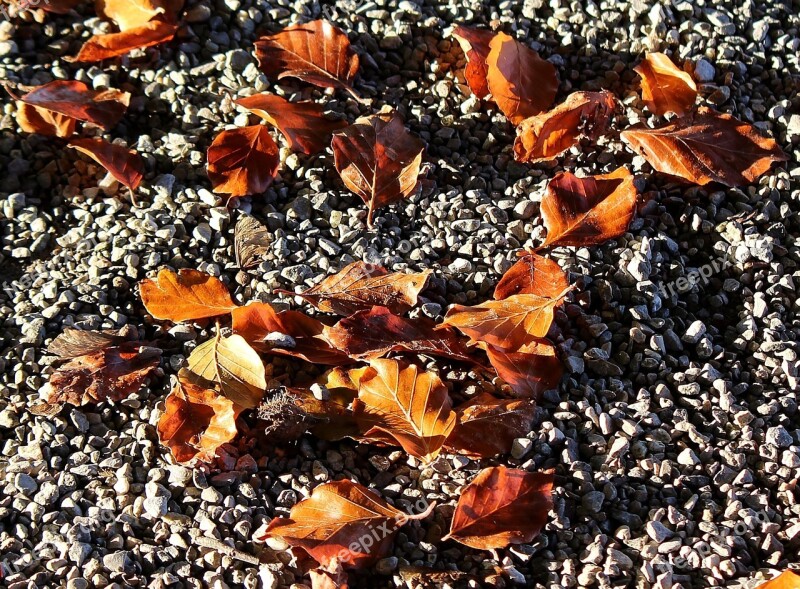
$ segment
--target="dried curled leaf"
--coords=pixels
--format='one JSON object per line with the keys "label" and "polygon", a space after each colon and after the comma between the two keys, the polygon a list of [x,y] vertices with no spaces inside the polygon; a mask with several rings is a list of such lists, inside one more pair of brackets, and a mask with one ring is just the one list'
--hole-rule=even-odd
{"label": "dried curled leaf", "polygon": [[121,119],[127,108],[130,98],[129,93],[113,89],[97,91],[88,88],[84,83],[77,81],[56,80],[35,88],[20,98],[21,101],[37,108],[55,112],[70,118],[94,124],[107,129],[113,127]]}
{"label": "dried curled leaf", "polygon": [[490,51],[490,43],[496,34],[492,31],[459,25],[453,30],[452,35],[458,42],[467,59],[464,75],[468,85],[477,98],[484,99],[489,93],[487,80],[488,68],[486,61]]}
{"label": "dried curled leaf", "polygon": [[238,197],[265,192],[277,174],[280,160],[278,148],[265,126],[256,125],[224,131],[217,135],[207,152],[207,171],[215,192],[233,197]]}
{"label": "dried curled leaf", "polygon": [[118,181],[131,190],[136,190],[141,182],[144,170],[144,162],[137,152],[117,144],[113,144],[98,138],[73,139],[68,145],[93,159],[104,168]]}
{"label": "dried curled leaf", "polygon": [[369,208],[368,222],[371,226],[376,210],[411,196],[416,190],[425,145],[423,141],[406,130],[401,118],[393,113],[383,113],[357,119],[355,123],[333,134],[332,146],[336,168],[346,186],[360,197]]}
{"label": "dried curled leaf", "polygon": [[657,171],[679,177],[695,184],[704,185],[715,182],[731,187],[749,184],[768,171],[774,162],[786,161],[787,157],[773,139],[761,136],[753,126],[738,120],[731,116],[700,107],[695,111],[658,128],[649,129],[639,125],[622,132],[621,137],[633,150],[641,154]]}
{"label": "dried curled leaf", "polygon": [[95,0],[95,8],[98,15],[115,22],[121,31],[134,29],[149,22],[159,15],[164,14],[165,8],[159,0]]}
{"label": "dried curled leaf", "polygon": [[235,226],[234,237],[235,254],[238,266],[243,270],[250,269],[260,264],[270,250],[270,246],[272,242],[272,236],[268,229],[254,217],[249,215],[242,215]]}
{"label": "dried curled leaf", "polygon": [[294,388],[289,390],[293,403],[303,411],[303,413],[314,420],[309,429],[314,435],[326,440],[339,440],[346,437],[357,438],[362,431],[353,411],[353,404],[357,397],[358,381],[367,368],[347,370],[340,368],[334,368],[325,373],[317,382],[318,392],[325,398],[318,398],[311,389],[302,389]]}
{"label": "dried curled leaf", "polygon": [[236,306],[231,299],[228,289],[219,279],[200,271],[188,269],[182,269],[177,273],[164,267],[158,272],[157,282],[146,278],[139,283],[140,292],[143,303],[148,312],[157,319],[177,322],[219,316],[231,312]]}
{"label": "dried curled leaf", "polygon": [[596,245],[620,236],[625,232],[633,218],[638,194],[633,182],[633,175],[623,166],[609,174],[580,178],[568,172],[558,174],[549,183],[541,203],[541,212],[547,234],[543,247]]}
{"label": "dried curled leaf", "polygon": [[41,135],[65,138],[74,134],[76,124],[77,120],[57,112],[33,106],[17,100],[16,121],[22,131],[30,133],[36,133]]}
{"label": "dried curled leaf", "polygon": [[641,76],[642,97],[645,103],[653,114],[662,115],[671,112],[681,115],[689,111],[694,104],[697,96],[697,88],[690,74],[679,69],[674,65],[668,56],[661,52],[647,53],[644,60],[633,69]]}
{"label": "dried curled leaf", "polygon": [[150,21],[135,28],[109,34],[95,35],[85,42],[75,58],[65,58],[67,62],[92,63],[128,54],[132,51],[162,44],[172,39],[178,31],[178,27],[175,23],[160,21]]}
{"label": "dried curled leaf", "polygon": [[533,340],[516,349],[507,351],[490,345],[485,346],[489,360],[500,378],[509,385],[514,396],[523,398],[538,399],[544,391],[555,388],[558,384],[563,373],[563,367],[556,353],[555,347],[545,340]]}
{"label": "dried curled leaf", "polygon": [[578,143],[582,136],[594,140],[605,134],[617,105],[617,100],[609,91],[600,92],[574,92],[567,97],[566,101],[551,110],[523,120],[517,128],[517,136],[514,143],[514,156],[517,161],[532,163],[552,160]]}
{"label": "dried curled leaf", "polygon": [[256,114],[270,124],[278,128],[285,138],[292,150],[301,152],[310,155],[321,151],[329,144],[332,133],[336,130],[348,126],[348,121],[340,119],[330,119],[325,116],[325,108],[311,101],[292,103],[279,96],[270,94],[259,94],[239,99],[234,102]]}
{"label": "dried curled leaf", "polygon": [[532,251],[528,251],[521,254],[519,259],[503,276],[495,288],[494,297],[497,301],[518,294],[536,294],[543,297],[556,298],[570,286],[566,275],[557,262],[543,257]]}
{"label": "dried curled leaf", "polygon": [[56,355],[62,358],[73,358],[98,352],[106,348],[117,345],[126,341],[134,341],[138,339],[138,333],[135,327],[127,325],[117,330],[109,330],[95,331],[67,328],[55,338],[47,348],[48,353]]}
{"label": "dried curled leaf", "polygon": [[548,513],[553,507],[552,497],[553,473],[536,473],[499,466],[485,469],[462,491],[454,513],[449,534],[442,540],[451,538],[469,547],[486,550],[503,548],[509,545],[527,543],[537,536],[546,522]]}

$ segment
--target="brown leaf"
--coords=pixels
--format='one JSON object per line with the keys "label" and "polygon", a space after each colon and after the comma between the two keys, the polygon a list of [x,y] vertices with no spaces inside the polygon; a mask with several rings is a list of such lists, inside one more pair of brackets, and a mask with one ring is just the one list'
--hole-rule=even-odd
{"label": "brown leaf", "polygon": [[453,30],[452,35],[458,42],[467,59],[464,75],[471,90],[477,98],[484,99],[489,93],[487,79],[488,67],[486,62],[490,49],[490,43],[496,34],[492,31],[459,25]]}
{"label": "brown leaf", "polygon": [[580,178],[567,171],[555,176],[549,183],[541,203],[541,213],[547,232],[547,237],[542,247],[573,246],[585,246],[596,245],[624,234],[633,218],[638,194],[633,182],[633,175],[623,166],[609,174]]}
{"label": "brown leaf", "polygon": [[82,0],[49,0],[48,2],[44,2],[38,7],[47,12],[50,12],[58,14],[66,14],[76,6],[82,2]]}
{"label": "brown leaf", "polygon": [[346,187],[358,195],[369,207],[368,222],[371,226],[376,210],[409,197],[416,191],[425,144],[422,140],[408,132],[399,116],[392,113],[382,113],[357,119],[355,123],[333,134],[332,146],[336,167]]}
{"label": "brown leaf", "polygon": [[482,393],[455,409],[457,417],[456,425],[445,443],[447,451],[476,458],[486,458],[510,452],[514,439],[526,437],[531,430],[535,412],[535,403],[531,400],[498,399],[487,393]]}
{"label": "brown leaf", "polygon": [[487,60],[488,71],[487,76],[488,88],[500,110],[512,123],[517,124],[528,118],[546,110],[553,104],[558,88],[558,80],[555,68],[552,64],[540,58],[538,53],[503,32],[496,34],[490,43],[490,50]]}
{"label": "brown leaf", "polygon": [[118,181],[133,191],[140,185],[144,170],[144,162],[138,153],[123,146],[111,143],[99,138],[84,138],[73,140],[67,145],[90,157],[104,168]]}
{"label": "brown leaf", "polygon": [[387,307],[376,306],[368,310],[360,311],[347,318],[341,320],[328,330],[328,338],[333,346],[343,351],[352,358],[361,359],[375,359],[392,352],[403,351],[436,356],[443,356],[467,362],[476,362],[463,342],[450,330],[435,330],[436,324],[423,316],[412,320],[393,314]]}
{"label": "brown leaf", "polygon": [[348,568],[363,568],[371,565],[387,554],[398,529],[408,520],[426,518],[428,512],[415,516],[407,515],[391,506],[374,492],[358,484],[344,480],[317,486],[309,497],[294,506],[288,518],[280,517],[272,520],[260,541],[270,537],[280,537],[291,546],[301,548],[322,565],[328,567],[334,560]]}
{"label": "brown leaf", "polygon": [[312,589],[348,589],[348,575],[342,568],[341,564],[334,558],[327,567],[319,567],[309,571]]}
{"label": "brown leaf", "polygon": [[770,580],[757,586],[756,589],[800,589],[800,573],[787,569],[776,577]]}
{"label": "brown leaf", "polygon": [[718,113],[701,106],[696,111],[656,129],[649,129],[639,125],[622,132],[621,137],[633,150],[641,154],[657,171],[679,177],[696,184],[703,185],[715,182],[731,187],[749,184],[771,168],[773,162],[786,161],[787,157],[774,140],[760,135],[753,126],[738,120],[727,114]]}
{"label": "brown leaf", "polygon": [[697,94],[697,88],[690,74],[679,69],[674,65],[668,56],[660,52],[647,54],[644,60],[634,69],[641,77],[642,98],[653,114],[662,115],[671,112],[681,115],[689,111],[695,102]]}
{"label": "brown leaf", "polygon": [[503,276],[495,288],[494,296],[495,300],[501,300],[517,294],[534,294],[549,298],[556,298],[570,286],[566,275],[557,262],[539,255],[531,251],[521,253],[519,259]]}
{"label": "brown leaf", "polygon": [[[233,321],[232,329],[257,349],[276,354],[294,357],[313,363],[335,365],[350,363],[350,357],[331,346],[329,338],[328,327],[315,319],[297,311],[285,311],[278,313],[268,303],[254,302],[242,307],[237,307],[232,312]],[[265,338],[273,333],[283,334],[290,337],[296,344],[292,347],[284,348],[273,345]]]}
{"label": "brown leaf", "polygon": [[76,123],[76,119],[67,116],[57,112],[33,106],[17,100],[16,120],[19,126],[24,132],[41,134],[41,135],[65,138],[74,134]]}
{"label": "brown leaf", "polygon": [[249,97],[237,99],[235,103],[258,115],[271,125],[276,126],[284,136],[291,149],[310,155],[321,151],[329,144],[332,133],[336,130],[348,126],[348,121],[340,119],[336,120],[325,117],[325,108],[311,101],[292,103],[276,95],[268,94],[258,94]]}
{"label": "brown leaf", "polygon": [[473,548],[487,550],[501,548],[514,544],[528,543],[537,536],[547,520],[547,515],[553,505],[552,497],[553,473],[536,473],[499,466],[484,469],[462,492],[456,507],[449,534],[442,540],[450,538]]}
{"label": "brown leaf", "polygon": [[264,125],[256,125],[224,131],[217,135],[207,152],[207,171],[215,192],[233,197],[238,197],[265,192],[277,174],[279,163],[279,149]]}
{"label": "brown leaf", "polygon": [[[437,589],[450,588],[457,589],[470,587],[469,582],[475,582],[475,576],[468,573],[455,570],[438,570],[431,567],[421,567],[405,565],[400,564],[399,571],[401,577],[408,587],[412,587],[415,589]],[[480,586],[476,584],[471,586]]]}
{"label": "brown leaf", "polygon": [[544,391],[555,388],[558,384],[563,373],[563,367],[556,353],[555,347],[545,340],[535,340],[529,342],[517,349],[508,351],[489,345],[484,346],[490,361],[501,379],[507,383],[516,397],[538,399]]}
{"label": "brown leaf", "polygon": [[163,2],[156,0],[95,0],[95,8],[98,15],[114,22],[119,27],[120,31],[125,31],[139,27],[153,20],[156,16],[164,14],[166,10]]}
{"label": "brown leaf", "polygon": [[397,360],[380,359],[371,361],[370,366],[359,378],[358,401],[355,406],[356,417],[372,427],[365,434],[368,439],[373,435],[385,440],[387,435],[394,439],[406,452],[427,462],[436,458],[443,444],[455,425],[456,414],[451,410],[452,404],[445,386],[436,374],[420,370],[416,365],[403,363]]}
{"label": "brown leaf", "polygon": [[234,235],[234,241],[235,253],[238,266],[244,270],[258,266],[264,260],[272,242],[272,236],[268,229],[254,217],[249,215],[242,215],[235,226]]}
{"label": "brown leaf", "polygon": [[147,279],[140,281],[139,285],[141,298],[148,312],[157,319],[177,322],[219,316],[231,312],[236,306],[231,299],[228,289],[219,279],[197,270],[183,269],[177,273],[163,267],[158,273],[157,282]]}
{"label": "brown leaf", "polygon": [[213,462],[219,447],[223,444],[231,442],[237,434],[236,421],[239,411],[232,401],[210,389],[206,389],[191,383],[179,381],[165,401],[165,409],[159,420],[157,428],[160,443],[168,447],[176,461],[184,464],[196,461],[208,463]]}
{"label": "brown leaf", "polygon": [[293,401],[304,413],[315,421],[309,428],[314,435],[323,439],[333,441],[347,437],[358,438],[361,432],[360,426],[356,419],[353,409],[354,402],[357,397],[358,381],[367,368],[347,370],[340,368],[334,368],[325,373],[316,383],[325,394],[325,399],[317,398],[310,389],[301,389],[295,388],[289,389]]}
{"label": "brown leaf", "polygon": [[255,42],[256,54],[260,67],[268,76],[280,80],[286,77],[293,77],[319,87],[345,89],[358,99],[352,88],[352,82],[359,69],[359,59],[352,49],[347,35],[328,21],[317,20],[308,23],[290,26],[273,35],[262,37]]}
{"label": "brown leaf", "polygon": [[517,136],[514,143],[514,156],[517,161],[532,163],[552,160],[578,143],[582,136],[595,140],[605,134],[618,103],[615,97],[609,91],[600,92],[574,92],[567,97],[566,101],[549,111],[523,120],[517,128]]}
{"label": "brown leaf", "polygon": [[175,35],[179,27],[173,23],[158,21],[152,21],[138,27],[120,32],[99,35],[95,35],[85,42],[75,58],[65,58],[67,62],[92,63],[124,55],[134,50],[159,45],[171,40]]}
{"label": "brown leaf", "polygon": [[127,108],[130,98],[129,93],[113,89],[101,91],[90,90],[83,82],[75,81],[57,80],[35,88],[20,98],[22,102],[39,108],[48,110],[78,120],[94,124],[104,128],[111,128],[120,120]]}
{"label": "brown leaf", "polygon": [[403,313],[416,305],[418,295],[425,287],[432,270],[426,270],[420,273],[388,273],[383,267],[362,262],[354,262],[335,274],[326,278],[318,284],[302,293],[295,293],[284,290],[275,291],[301,297],[321,311],[347,316],[362,310],[368,310],[375,306],[383,306],[395,313]]}
{"label": "brown leaf", "polygon": [[73,358],[86,355],[93,354],[111,346],[117,345],[126,341],[134,341],[138,339],[138,333],[133,326],[125,326],[118,330],[93,331],[67,328],[54,339],[47,348],[47,352],[63,358]]}

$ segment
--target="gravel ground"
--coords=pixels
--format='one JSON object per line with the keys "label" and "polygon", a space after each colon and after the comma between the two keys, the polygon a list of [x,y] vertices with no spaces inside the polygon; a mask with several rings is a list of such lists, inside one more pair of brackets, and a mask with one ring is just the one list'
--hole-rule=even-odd
{"label": "gravel ground", "polygon": [[[799,2],[634,2],[550,1],[336,2],[336,23],[347,31],[363,62],[356,89],[373,103],[361,106],[343,93],[328,96],[303,84],[272,85],[258,71],[252,51],[256,36],[323,13],[316,2],[229,0],[208,5],[189,0],[187,25],[176,42],[119,63],[81,68],[63,61],[91,34],[109,29],[85,6],[75,15],[0,22],[0,79],[33,85],[61,78],[129,90],[134,95],[125,120],[106,137],[124,139],[146,157],[147,175],[136,208],[97,167],[77,158],[61,141],[17,133],[13,103],[5,96],[0,127],[0,283],[0,391],[0,555],[8,587],[282,587],[303,582],[286,552],[252,541],[254,532],[326,480],[344,476],[374,487],[399,506],[424,498],[446,504],[481,467],[494,463],[448,456],[423,469],[399,451],[305,438],[294,448],[231,448],[227,474],[174,466],[154,431],[169,379],[187,354],[210,334],[199,327],[177,326],[161,375],[143,391],[119,404],[67,409],[53,419],[27,414],[52,369],[44,348],[65,327],[108,328],[131,324],[151,338],[160,330],[146,317],[134,284],[164,265],[196,268],[223,277],[240,300],[272,300],[271,289],[304,286],[355,259],[379,262],[393,270],[434,268],[438,277],[423,312],[437,317],[451,304],[483,301],[520,247],[540,243],[544,232],[538,212],[544,185],[562,166],[519,166],[510,156],[513,127],[470,95],[462,77],[464,55],[446,33],[453,23],[496,25],[525,39],[558,67],[562,100],[572,90],[612,89],[625,101],[616,128],[651,118],[643,108],[633,67],[646,50],[668,50],[691,63],[705,101],[773,134],[791,160],[750,187],[716,192],[669,183],[613,136],[583,153],[573,150],[558,162],[567,170],[603,174],[627,163],[640,177],[643,204],[628,234],[599,248],[557,250],[555,256],[579,287],[557,319],[568,376],[542,401],[537,426],[501,463],[532,469],[556,468],[555,509],[537,541],[491,554],[440,541],[453,508],[441,504],[431,518],[402,529],[391,556],[352,580],[355,587],[402,587],[401,565],[428,565],[476,573],[503,566],[506,574],[481,581],[481,586],[659,587],[749,586],[800,559],[800,417],[798,402],[800,146]],[[392,104],[427,143],[428,172],[419,197],[379,212],[375,231],[365,230],[365,206],[340,183],[328,152],[311,158],[288,154],[275,187],[229,211],[210,189],[204,170],[205,150],[219,130],[249,121],[232,99],[268,89],[295,98],[313,98],[351,119]],[[270,256],[256,271],[239,273],[232,251],[233,226],[243,211],[252,212],[275,233]],[[712,276],[684,289],[675,281],[711,264]],[[444,375],[458,387],[465,374],[454,369]]]}

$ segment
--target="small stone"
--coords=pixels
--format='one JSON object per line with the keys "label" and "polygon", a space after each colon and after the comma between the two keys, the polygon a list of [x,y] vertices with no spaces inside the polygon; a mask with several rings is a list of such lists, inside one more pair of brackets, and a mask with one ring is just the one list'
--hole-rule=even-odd
{"label": "small stone", "polygon": [[655,541],[660,543],[671,537],[674,533],[661,523],[657,521],[650,521],[645,525],[645,529],[648,535]]}
{"label": "small stone", "polygon": [[154,497],[146,498],[143,503],[144,511],[153,518],[160,518],[167,514],[168,508],[168,498],[163,496]]}

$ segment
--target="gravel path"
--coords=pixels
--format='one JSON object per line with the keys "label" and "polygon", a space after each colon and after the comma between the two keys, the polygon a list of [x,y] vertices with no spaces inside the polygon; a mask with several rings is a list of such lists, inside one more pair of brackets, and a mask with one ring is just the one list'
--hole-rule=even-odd
{"label": "gravel path", "polygon": [[[13,103],[4,96],[0,127],[0,339],[0,555],[7,587],[284,587],[303,582],[285,550],[252,542],[254,532],[325,481],[344,476],[374,487],[397,505],[437,500],[435,515],[401,530],[391,557],[352,579],[354,587],[403,587],[402,565],[456,568],[484,579],[472,586],[659,587],[746,586],[800,561],[800,385],[800,298],[800,163],[800,4],[796,1],[713,3],[676,0],[665,6],[641,1],[411,2],[335,2],[335,22],[347,31],[363,62],[356,89],[373,103],[361,106],[341,92],[331,97],[292,81],[274,87],[259,73],[252,52],[254,38],[302,19],[324,16],[316,2],[229,0],[208,5],[189,0],[187,26],[177,40],[142,57],[82,69],[65,61],[91,33],[108,29],[86,6],[79,17],[48,15],[42,23],[0,20],[0,79],[32,85],[60,78],[129,90],[134,95],[126,118],[106,137],[123,138],[145,156],[148,171],[135,208],[113,185],[97,188],[105,174],[52,139],[17,133]],[[500,463],[556,471],[555,509],[537,541],[491,554],[440,541],[461,486],[488,462],[445,456],[423,469],[399,451],[305,438],[295,447],[277,449],[230,448],[231,473],[205,472],[173,465],[154,431],[169,379],[194,346],[208,338],[208,331],[183,325],[170,329],[178,344],[149,388],[114,406],[68,408],[52,419],[27,413],[52,370],[44,348],[67,325],[90,329],[141,325],[146,338],[158,333],[138,299],[135,283],[164,265],[195,268],[223,277],[239,300],[271,299],[272,288],[294,289],[354,260],[378,262],[393,270],[434,268],[438,280],[422,311],[436,318],[451,304],[483,301],[520,247],[539,243],[544,232],[538,210],[544,186],[561,166],[516,164],[510,155],[513,127],[471,95],[462,80],[464,56],[446,31],[454,23],[496,25],[525,39],[559,68],[561,101],[571,90],[612,89],[626,104],[616,128],[647,119],[632,68],[647,50],[667,50],[691,62],[707,103],[769,131],[791,160],[745,189],[713,192],[669,183],[611,136],[596,149],[569,152],[559,165],[580,173],[606,173],[625,163],[640,175],[643,203],[627,235],[600,248],[557,250],[556,257],[579,287],[557,319],[568,375],[542,402],[537,427]],[[212,192],[204,171],[205,151],[219,130],[249,121],[231,100],[270,88],[284,95],[315,99],[351,119],[392,104],[427,143],[428,172],[420,196],[378,213],[375,232],[365,230],[365,206],[341,185],[328,152],[311,158],[288,154],[275,187],[229,211]],[[232,245],[233,227],[244,210],[266,222],[275,237],[268,260],[250,274],[237,271]],[[692,272],[711,267],[710,278],[687,284]],[[454,370],[444,376],[457,384],[466,375]]]}

